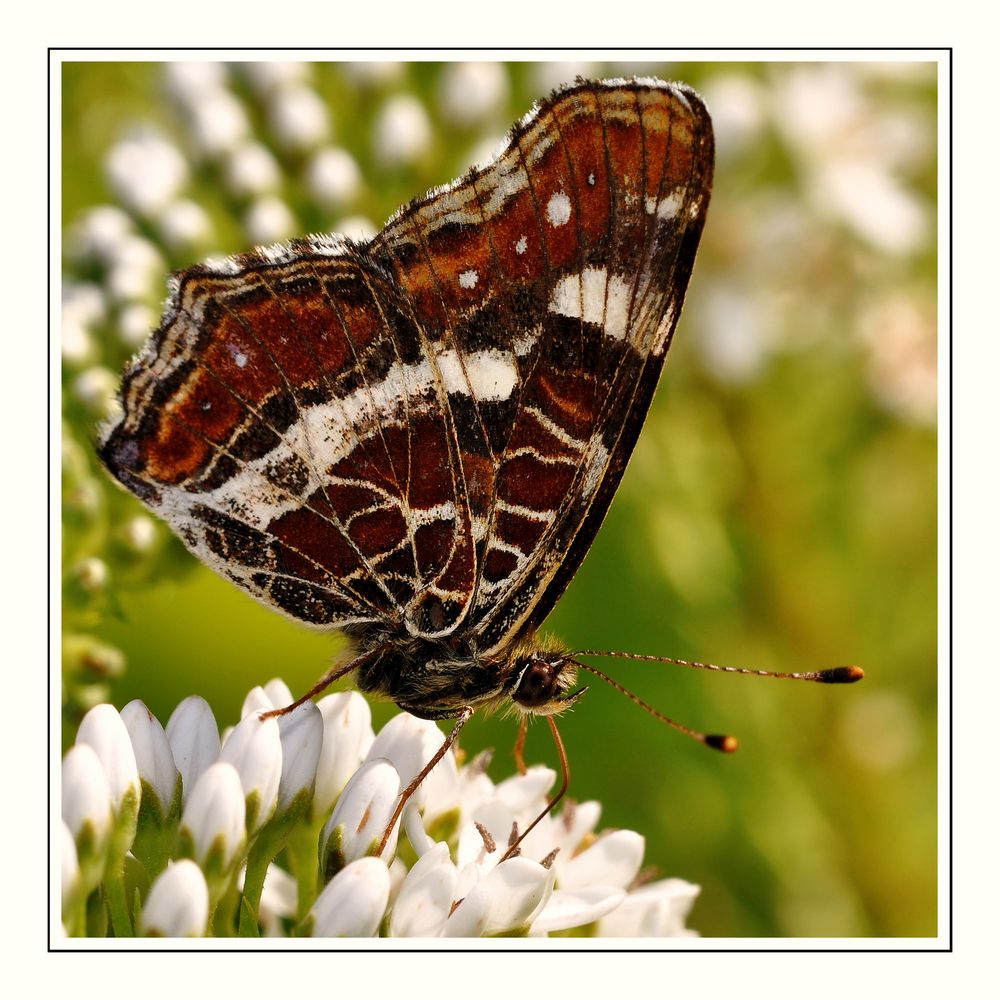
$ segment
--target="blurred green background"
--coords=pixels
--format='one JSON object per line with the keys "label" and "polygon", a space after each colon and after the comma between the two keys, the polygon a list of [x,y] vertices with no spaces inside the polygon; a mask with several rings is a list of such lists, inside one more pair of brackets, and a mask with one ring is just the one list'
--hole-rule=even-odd
{"label": "blurred green background", "polygon": [[[341,646],[338,636],[313,634],[264,609],[204,568],[98,469],[91,448],[96,426],[110,411],[120,368],[156,323],[168,272],[202,258],[313,231],[374,232],[401,202],[457,175],[488,151],[532,101],[573,77],[648,74],[687,81],[703,93],[716,123],[718,153],[712,206],[677,338],[629,470],[596,543],[547,627],[573,646],[646,652],[781,670],[858,662],[868,674],[861,686],[837,688],[710,675],[650,664],[605,661],[600,665],[664,712],[699,729],[737,734],[742,750],[725,758],[673,733],[598,681],[562,727],[574,774],[571,795],[603,802],[602,826],[635,828],[647,837],[647,863],[704,887],[688,924],[707,936],[930,936],[937,933],[937,778],[936,233],[937,69],[932,63],[732,63],[646,64],[65,64],[63,68],[64,662],[65,741],[89,703],[141,697],[164,723],[180,698],[196,692],[209,699],[222,726],[236,720],[247,689],[278,675],[300,692],[322,673]],[[494,779],[512,772],[513,722],[481,718],[462,733],[467,750],[495,746]],[[546,727],[529,734],[528,758],[555,763]],[[396,709],[377,707],[376,728]]]}

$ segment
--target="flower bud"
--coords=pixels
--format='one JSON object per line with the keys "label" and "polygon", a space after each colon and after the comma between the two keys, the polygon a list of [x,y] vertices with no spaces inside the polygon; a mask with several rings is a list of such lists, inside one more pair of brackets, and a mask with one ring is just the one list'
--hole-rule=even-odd
{"label": "flower bud", "polygon": [[68,751],[62,763],[62,817],[74,840],[84,890],[88,891],[96,886],[103,874],[109,840],[113,823],[113,813],[111,795],[106,774],[95,751],[88,744],[77,744]]}
{"label": "flower bud", "polygon": [[126,807],[138,810],[140,785],[136,759],[128,732],[118,712],[109,703],[94,706],[83,718],[77,733],[77,744],[88,744],[96,752],[107,778],[113,808],[118,815]]}
{"label": "flower bud", "polygon": [[371,710],[366,700],[356,692],[340,692],[323,697],[317,704],[323,718],[324,730],[321,754],[317,766],[313,811],[318,817],[328,810],[363,760],[375,738],[371,725]]}
{"label": "flower bud", "polygon": [[313,922],[312,935],[316,937],[371,937],[375,936],[389,900],[390,888],[389,870],[380,858],[364,857],[351,862],[330,881],[317,899],[311,911]]}
{"label": "flower bud", "polygon": [[282,811],[288,808],[295,799],[303,794],[311,798],[316,778],[317,767],[322,748],[324,728],[322,714],[314,702],[305,702],[292,712],[277,719],[281,741],[282,765],[278,797],[278,810]]}
{"label": "flower bud", "polygon": [[176,767],[182,775],[184,800],[187,800],[198,779],[207,768],[218,760],[220,749],[218,728],[210,706],[202,697],[190,696],[182,701],[173,712],[166,726],[166,733]]}
{"label": "flower bud", "polygon": [[175,765],[169,742],[162,726],[142,701],[137,699],[126,705],[120,714],[129,736],[135,756],[139,777],[144,786],[143,801],[150,795],[155,797],[163,817],[168,813],[175,794],[179,773]]}
{"label": "flower bud", "polygon": [[222,748],[219,759],[233,765],[238,772],[246,800],[246,815],[247,831],[252,834],[272,816],[276,807],[282,768],[282,752],[279,728],[276,718],[261,719],[258,714],[251,714],[241,721],[230,734]]}
{"label": "flower bud", "polygon": [[238,773],[231,763],[219,761],[208,768],[196,782],[186,802],[181,821],[181,835],[188,838],[194,859],[204,871],[225,872],[242,852],[245,842],[245,825],[246,811],[243,788]]}
{"label": "flower bud", "polygon": [[[351,861],[375,853],[396,805],[400,789],[400,776],[388,760],[377,759],[368,761],[360,767],[345,787],[330,818],[325,825],[320,838],[320,868],[325,877],[329,878]],[[382,857],[389,858],[393,854],[398,834],[396,823]]]}
{"label": "flower bud", "polygon": [[[383,758],[392,762],[399,775],[401,787],[405,788],[421,772],[441,746],[444,736],[435,724],[404,712],[392,718],[380,731],[368,752],[366,760]],[[419,808],[423,803],[426,792],[422,784],[411,798]]]}
{"label": "flower bud", "polygon": [[156,879],[151,888],[141,915],[141,930],[146,936],[179,937],[195,937],[205,935],[209,911],[209,894],[205,878],[198,866],[191,860],[183,859],[173,863]]}

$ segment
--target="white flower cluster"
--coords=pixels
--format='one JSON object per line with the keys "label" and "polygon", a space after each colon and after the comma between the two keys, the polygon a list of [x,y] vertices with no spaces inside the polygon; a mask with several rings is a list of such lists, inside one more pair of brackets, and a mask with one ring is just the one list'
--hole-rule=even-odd
{"label": "white flower cluster", "polygon": [[443,742],[438,726],[403,713],[374,734],[369,706],[358,693],[335,693],[282,717],[262,719],[260,714],[293,700],[284,683],[273,681],[247,695],[240,723],[221,736],[209,705],[197,696],[182,701],[164,729],[140,700],[119,711],[101,704],[89,711],[62,766],[63,923],[69,935],[103,934],[107,920],[116,936],[285,935],[343,937],[543,936],[566,930],[605,936],[680,936],[698,888],[675,878],[638,885],[645,840],[630,830],[595,833],[601,808],[596,802],[571,803],[539,823],[505,861],[507,847],[544,809],[557,774],[540,766],[496,784],[486,775],[486,754],[463,765],[450,750],[410,798],[380,857],[376,851],[401,794]]}

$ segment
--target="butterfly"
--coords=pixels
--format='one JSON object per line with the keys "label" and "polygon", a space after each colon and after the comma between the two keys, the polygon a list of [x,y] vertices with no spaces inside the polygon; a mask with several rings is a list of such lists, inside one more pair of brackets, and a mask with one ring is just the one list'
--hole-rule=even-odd
{"label": "butterfly", "polygon": [[683,303],[711,195],[714,141],[709,113],[692,88],[651,79],[578,81],[541,102],[512,128],[494,160],[400,209],[370,242],[317,236],[192,268],[175,276],[162,324],[123,377],[120,419],[104,430],[98,453],[112,475],[169,524],[198,558],[265,604],[309,626],[346,631],[357,654],[316,686],[353,671],[358,686],[426,719],[458,719],[450,741],[475,709],[512,704],[525,713],[553,717],[575,702],[576,660],[537,632],[585,557],[614,496],[650,405]]}

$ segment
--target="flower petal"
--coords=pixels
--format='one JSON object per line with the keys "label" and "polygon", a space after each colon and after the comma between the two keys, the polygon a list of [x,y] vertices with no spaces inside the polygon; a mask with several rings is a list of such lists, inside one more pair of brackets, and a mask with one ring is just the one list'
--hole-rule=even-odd
{"label": "flower petal", "polygon": [[77,743],[90,745],[98,756],[107,778],[113,806],[117,814],[127,793],[132,790],[137,805],[141,792],[136,758],[128,731],[117,710],[111,704],[99,704],[90,709],[82,720],[77,733]]}
{"label": "flower petal", "polygon": [[586,925],[598,920],[616,909],[626,897],[625,891],[617,888],[599,886],[572,890],[557,890],[553,892],[544,908],[532,924],[532,933],[548,933]]}
{"label": "flower petal", "polygon": [[184,859],[172,863],[153,883],[142,911],[141,920],[141,930],[146,936],[187,937],[203,936],[206,929],[209,907],[209,896],[205,878],[198,866],[192,860]]}
{"label": "flower petal", "polygon": [[208,767],[218,760],[220,749],[219,731],[212,709],[204,699],[198,696],[190,696],[182,701],[172,713],[165,730],[175,764],[182,776],[185,802],[200,777]]}
{"label": "flower petal", "polygon": [[598,935],[609,937],[666,937],[689,936],[695,933],[684,926],[687,916],[701,888],[680,879],[667,879],[642,886],[630,892],[620,906],[599,921]]}
{"label": "flower petal", "polygon": [[633,881],[641,866],[644,850],[644,838],[637,833],[627,830],[617,830],[600,837],[588,848],[559,867],[558,880],[560,889],[573,889],[596,885],[625,888]]}
{"label": "flower petal", "polygon": [[545,904],[552,892],[554,874],[536,862],[520,857],[515,857],[493,867],[484,881],[489,885],[493,898],[493,903],[487,925],[487,933],[498,933],[529,926]]}
{"label": "flower petal", "polygon": [[168,739],[162,726],[141,700],[136,699],[126,705],[120,713],[130,738],[135,755],[139,775],[159,800],[162,812],[166,813],[173,799],[178,773]]}
{"label": "flower petal", "polygon": [[458,873],[450,859],[447,844],[439,843],[420,858],[408,874],[399,892],[390,919],[390,934],[395,937],[440,937],[451,910]]}
{"label": "flower petal", "polygon": [[380,858],[366,857],[355,860],[339,872],[325,887],[312,908],[314,923],[312,934],[317,937],[370,937],[375,936],[389,900],[390,888],[389,870]]}

